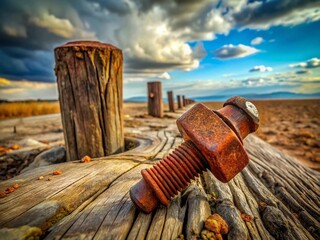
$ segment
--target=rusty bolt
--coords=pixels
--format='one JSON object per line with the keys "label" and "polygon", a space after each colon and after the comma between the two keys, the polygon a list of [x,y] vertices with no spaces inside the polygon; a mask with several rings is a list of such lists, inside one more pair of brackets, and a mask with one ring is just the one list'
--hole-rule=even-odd
{"label": "rusty bolt", "polygon": [[136,207],[146,213],[152,212],[160,203],[167,206],[171,198],[175,196],[178,192],[186,188],[189,182],[208,168],[221,182],[228,182],[247,165],[249,159],[246,152],[243,147],[242,141],[248,134],[257,130],[259,123],[258,112],[256,108],[252,103],[241,97],[232,97],[224,103],[224,107],[216,111],[212,111],[202,104],[196,104],[189,110],[182,115],[177,121],[177,126],[185,141],[171,153],[151,168],[142,170],[141,173],[143,177],[139,182],[130,189],[130,195],[132,200]]}

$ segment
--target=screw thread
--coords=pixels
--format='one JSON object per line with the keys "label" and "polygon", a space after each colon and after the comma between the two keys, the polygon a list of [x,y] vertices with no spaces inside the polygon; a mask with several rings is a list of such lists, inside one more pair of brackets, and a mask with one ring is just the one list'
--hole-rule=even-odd
{"label": "screw thread", "polygon": [[202,155],[191,141],[186,141],[176,148],[172,153],[168,155],[159,162],[149,169],[142,170],[142,177],[146,180],[148,184],[153,190],[159,199],[162,204],[167,205],[171,198],[175,196],[178,192],[182,190],[189,185],[190,181],[192,180],[206,169],[205,163],[206,161]]}

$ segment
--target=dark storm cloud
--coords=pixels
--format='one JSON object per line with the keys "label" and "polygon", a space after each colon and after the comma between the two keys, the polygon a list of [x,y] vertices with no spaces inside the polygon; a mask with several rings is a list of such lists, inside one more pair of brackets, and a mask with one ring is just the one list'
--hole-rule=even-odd
{"label": "dark storm cloud", "polygon": [[36,81],[51,82],[55,81],[53,70],[54,62],[53,57],[51,52],[38,52],[36,53],[31,51],[23,55],[23,58],[17,57],[12,56],[17,54],[10,55],[0,50],[1,68],[1,76],[6,78],[15,80],[24,79],[32,81]]}
{"label": "dark storm cloud", "polygon": [[[32,81],[43,81],[48,82],[56,80],[53,73],[53,48],[67,41],[73,36],[82,37],[78,34],[83,34],[79,29],[83,28],[79,22],[71,5],[66,1],[46,1],[41,4],[39,1],[31,0],[29,1],[5,0],[1,2],[0,27],[0,55],[1,59],[0,68],[0,76],[15,80],[20,79],[26,79]],[[64,10],[58,3],[65,3]],[[79,0],[79,9],[81,5]]]}
{"label": "dark storm cloud", "polygon": [[113,13],[116,13],[120,15],[124,15],[130,13],[131,11],[130,5],[126,2],[121,1],[117,0],[88,0],[86,1],[98,4],[98,6],[109,11]]}
{"label": "dark storm cloud", "polygon": [[[316,8],[320,6],[320,0],[272,0],[270,1],[257,1],[250,3],[245,9],[244,7],[242,11],[238,12],[233,15],[234,20],[237,26],[243,27],[247,26],[255,28],[267,28],[273,25],[294,25],[299,24],[301,20],[305,21],[306,20],[312,21],[318,19],[319,19],[319,9]],[[305,18],[305,16],[300,19],[294,19],[293,15],[298,15],[303,10],[307,10],[310,9],[309,17]]]}
{"label": "dark storm cloud", "polygon": [[299,74],[307,74],[312,73],[308,70],[299,70],[294,73],[301,75]]}

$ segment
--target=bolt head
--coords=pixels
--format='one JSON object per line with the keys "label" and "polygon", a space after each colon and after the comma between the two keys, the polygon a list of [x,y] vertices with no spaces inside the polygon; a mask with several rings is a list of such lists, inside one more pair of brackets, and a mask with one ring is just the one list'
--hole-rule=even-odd
{"label": "bolt head", "polygon": [[259,116],[258,111],[254,104],[244,98],[237,96],[236,96],[229,99],[225,102],[223,106],[232,105],[237,107],[243,110],[249,117],[252,123],[251,126],[252,133],[253,132],[257,130],[259,126]]}
{"label": "bolt head", "polygon": [[203,105],[199,103],[183,114],[177,121],[177,125],[185,140],[190,140],[195,144],[206,160],[212,173],[222,182],[228,182],[248,164],[249,159],[244,149],[242,144],[235,133],[233,131],[218,115]]}

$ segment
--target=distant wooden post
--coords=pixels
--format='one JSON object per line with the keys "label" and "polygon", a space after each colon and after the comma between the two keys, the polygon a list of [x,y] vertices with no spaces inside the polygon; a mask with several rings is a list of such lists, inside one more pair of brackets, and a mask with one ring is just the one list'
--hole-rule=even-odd
{"label": "distant wooden post", "polygon": [[162,92],[162,87],[161,82],[157,81],[155,82],[148,82],[148,114],[155,117],[163,117],[163,111]]}
{"label": "distant wooden post", "polygon": [[64,132],[65,143],[68,161],[79,159],[86,155],[93,157],[100,157],[125,151],[124,150],[123,111],[122,76],[123,62],[122,51],[112,45],[93,41],[76,41],[60,46],[55,49],[55,59],[56,63],[55,70],[58,86],[62,120]]}
{"label": "distant wooden post", "polygon": [[186,99],[184,94],[182,97],[183,108],[185,105],[186,107]]}
{"label": "distant wooden post", "polygon": [[168,99],[169,111],[171,112],[175,112],[174,102],[174,98],[173,93],[172,91],[168,91],[167,93]]}
{"label": "distant wooden post", "polygon": [[182,107],[182,100],[180,95],[177,95],[178,109],[181,109]]}

